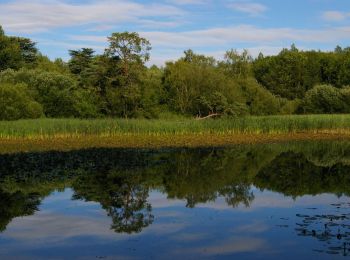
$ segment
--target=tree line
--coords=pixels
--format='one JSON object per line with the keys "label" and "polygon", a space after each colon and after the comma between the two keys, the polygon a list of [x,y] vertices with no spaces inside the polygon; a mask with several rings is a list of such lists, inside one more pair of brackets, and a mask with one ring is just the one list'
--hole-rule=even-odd
{"label": "tree line", "polygon": [[312,51],[300,51],[293,44],[290,49],[284,49],[276,56],[265,56],[261,54],[255,59],[245,50],[241,53],[233,49],[227,51],[221,61],[211,57],[195,53],[191,50],[184,51],[184,56],[175,61],[168,62],[162,67],[146,67],[150,57],[151,43],[134,32],[113,33],[108,39],[109,45],[102,54],[96,54],[93,49],[87,48],[69,51],[70,59],[66,62],[61,59],[51,60],[39,52],[35,43],[29,38],[8,36],[0,26],[0,120],[14,120],[23,118],[56,117],[97,118],[102,117],[149,118],[204,117],[209,115],[232,116],[319,113],[350,113],[350,48],[337,47],[332,52]]}

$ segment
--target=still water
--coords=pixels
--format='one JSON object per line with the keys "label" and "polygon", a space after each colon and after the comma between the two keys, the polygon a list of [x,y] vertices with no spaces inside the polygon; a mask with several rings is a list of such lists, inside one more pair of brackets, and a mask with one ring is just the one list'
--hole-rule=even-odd
{"label": "still water", "polygon": [[240,146],[225,148],[147,150],[115,149],[95,149],[67,152],[54,152],[0,155],[0,259],[171,259],[233,259],[323,259],[346,258],[350,253],[350,143],[338,141]]}

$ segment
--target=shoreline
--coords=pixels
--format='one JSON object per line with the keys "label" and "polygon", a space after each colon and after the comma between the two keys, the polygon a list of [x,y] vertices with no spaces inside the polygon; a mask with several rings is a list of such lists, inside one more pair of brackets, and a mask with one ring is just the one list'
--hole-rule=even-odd
{"label": "shoreline", "polygon": [[293,141],[297,141],[350,140],[350,132],[342,132],[334,131],[315,131],[291,133],[236,133],[232,134],[218,133],[168,134],[119,134],[111,136],[91,135],[59,135],[48,137],[32,137],[0,138],[0,154],[26,153],[33,152],[60,151],[67,151],[96,148],[119,148],[142,149],[182,148],[224,147],[245,144],[258,144],[281,143]]}

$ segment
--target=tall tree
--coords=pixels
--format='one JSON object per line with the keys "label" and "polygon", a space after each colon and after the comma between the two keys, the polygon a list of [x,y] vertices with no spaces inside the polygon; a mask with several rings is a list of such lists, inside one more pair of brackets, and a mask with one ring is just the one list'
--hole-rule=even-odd
{"label": "tall tree", "polygon": [[19,46],[21,54],[23,61],[27,64],[32,64],[36,62],[38,54],[38,50],[36,47],[36,43],[31,40],[27,38],[19,37],[11,37],[12,41],[16,44],[19,44]]}
{"label": "tall tree", "polygon": [[240,79],[242,78],[246,78],[251,74],[250,72],[251,64],[253,60],[251,55],[249,54],[248,50],[244,50],[241,54],[236,50],[232,49],[225,53],[224,57],[225,61],[221,64],[224,68],[228,75],[232,76],[231,77]]}
{"label": "tall tree", "polygon": [[83,48],[80,50],[69,50],[69,54],[71,58],[68,64],[70,71],[74,74],[81,74],[91,66],[91,63],[93,59],[94,50],[90,48]]}
{"label": "tall tree", "polygon": [[109,78],[110,86],[109,91],[107,91],[108,101],[112,114],[128,117],[137,115],[140,110],[142,93],[141,95],[141,82],[142,76],[145,72],[145,62],[149,60],[151,47],[150,42],[144,38],[140,37],[137,33],[122,32],[124,33],[113,33],[108,39],[110,45],[105,52],[105,56],[109,58],[111,62],[116,64],[115,70],[117,72],[115,76]]}
{"label": "tall tree", "polygon": [[69,54],[71,58],[68,64],[70,70],[73,74],[77,75],[80,87],[88,88],[87,87],[92,84],[92,80],[91,78],[93,73],[92,69],[94,57],[94,50],[90,48],[83,48],[80,50],[69,50]]}
{"label": "tall tree", "polygon": [[0,26],[0,71],[10,68],[13,69],[18,69],[24,66],[28,65],[32,65],[35,63],[38,53],[37,49],[34,42],[27,38],[17,37],[10,37],[5,35],[4,30]]}
{"label": "tall tree", "polygon": [[147,39],[140,37],[138,33],[134,32],[132,33],[126,32],[121,33],[113,33],[108,39],[110,45],[106,52],[107,56],[111,58],[120,60],[120,67],[122,75],[125,79],[125,84],[130,84],[134,80],[135,72],[132,67],[135,66],[139,67],[140,65],[144,65],[145,62],[149,60],[151,47],[150,43]]}

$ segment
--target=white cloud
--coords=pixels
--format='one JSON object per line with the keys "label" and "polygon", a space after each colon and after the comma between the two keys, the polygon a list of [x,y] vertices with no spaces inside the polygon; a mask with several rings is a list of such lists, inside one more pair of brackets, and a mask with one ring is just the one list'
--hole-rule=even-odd
{"label": "white cloud", "polygon": [[198,30],[172,33],[174,32],[149,31],[147,32],[140,32],[140,35],[150,40],[154,46],[190,48],[194,47],[215,46],[221,46],[242,43],[265,44],[278,43],[280,44],[285,41],[290,42],[327,43],[333,43],[342,40],[350,40],[350,27],[337,27],[311,30],[305,29],[279,28],[263,28],[247,25],[238,25],[240,26],[211,28],[203,30]]}
{"label": "white cloud", "polygon": [[211,256],[209,257],[238,253],[243,253],[252,252],[263,251],[269,248],[269,247],[266,241],[262,239],[253,237],[245,237],[239,236],[241,237],[233,237],[228,240],[222,241],[216,241],[212,244],[199,247],[196,247],[188,249],[183,249],[180,251],[176,250],[175,249],[173,253],[183,254],[184,252],[190,255],[194,254],[196,255]]}
{"label": "white cloud", "polygon": [[251,2],[246,2],[238,1],[240,2],[235,2],[228,5],[231,8],[236,11],[246,13],[252,16],[256,16],[260,15],[266,11],[267,11],[268,8],[266,6],[259,3]]}
{"label": "white cloud", "polygon": [[[341,40],[346,40],[350,39],[350,27],[337,27],[311,30],[305,29],[281,28],[261,28],[249,25],[237,25],[239,26],[225,27],[221,27],[198,30],[178,32],[152,31],[147,31],[139,32],[140,35],[150,40],[153,46],[173,48],[187,48],[211,46],[219,46],[242,43],[267,44],[274,43],[280,43],[284,41],[295,42],[332,43]],[[75,40],[95,42],[106,42],[106,37],[95,36],[91,35],[78,35],[71,38]]]}
{"label": "white cloud", "polygon": [[38,42],[40,45],[45,46],[50,46],[61,47],[67,49],[79,49],[84,47],[85,48],[91,48],[97,51],[101,51],[100,52],[104,51],[104,50],[107,45],[107,38],[106,39],[106,44],[104,44],[102,45],[97,43],[95,44],[87,43],[89,44],[83,43],[78,43],[70,41],[55,40],[41,39],[35,39],[35,42]]}
{"label": "white cloud", "polygon": [[207,0],[168,0],[167,2],[179,5],[198,5],[205,4],[209,1]]}
{"label": "white cloud", "polygon": [[4,237],[27,241],[30,243],[55,242],[63,242],[70,238],[80,236],[96,236],[106,238],[115,239],[115,233],[110,228],[110,219],[106,217],[100,218],[98,219],[79,216],[70,216],[58,215],[51,213],[44,213],[40,212],[35,215],[13,219],[4,233]]}
{"label": "white cloud", "polygon": [[[5,3],[0,3],[0,22],[6,30],[13,32],[33,32],[49,30],[53,28],[86,25],[102,25],[111,24],[116,25],[128,22],[138,24],[142,24],[146,23],[150,26],[154,17],[163,18],[162,22],[164,26],[176,26],[174,20],[178,22],[178,17],[181,17],[185,12],[178,8],[170,5],[156,4],[145,5],[125,0],[101,0],[99,1],[95,0],[86,4],[70,4],[61,0],[48,1],[40,0],[29,1],[21,0]],[[158,28],[161,24],[156,24]]]}
{"label": "white cloud", "polygon": [[172,21],[164,21],[146,20],[147,19],[142,20],[140,19],[139,21],[140,27],[147,28],[163,28],[176,27],[184,23],[182,21],[176,19]]}
{"label": "white cloud", "polygon": [[324,20],[334,22],[340,22],[346,20],[349,16],[350,18],[350,13],[343,12],[337,11],[326,11],[328,12],[324,12],[322,17],[323,17]]}
{"label": "white cloud", "polygon": [[107,42],[107,35],[106,37],[104,36],[87,35],[86,35],[72,35],[70,38],[73,40],[84,41],[88,42],[105,43]]}

